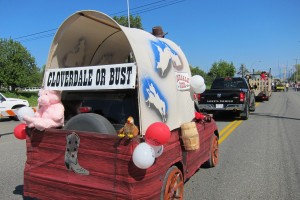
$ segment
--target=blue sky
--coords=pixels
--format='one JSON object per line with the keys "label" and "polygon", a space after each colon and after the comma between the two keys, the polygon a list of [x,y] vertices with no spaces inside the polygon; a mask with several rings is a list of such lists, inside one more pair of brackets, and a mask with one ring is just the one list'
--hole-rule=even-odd
{"label": "blue sky", "polygon": [[[153,26],[161,25],[168,34],[166,37],[172,40],[182,48],[190,64],[208,72],[214,62],[222,60],[233,63],[237,70],[241,64],[245,64],[248,70],[263,70],[268,71],[271,67],[273,75],[283,74],[285,68],[288,76],[296,62],[300,63],[300,0],[128,0],[132,15],[138,13],[141,17],[144,30],[151,32]],[[64,20],[75,12],[81,10],[96,10],[112,16],[127,15],[127,0],[28,0],[24,1],[16,0],[0,0],[0,38],[11,38],[21,42],[36,60],[39,67],[46,63],[49,50],[55,31],[48,31],[59,27]]]}

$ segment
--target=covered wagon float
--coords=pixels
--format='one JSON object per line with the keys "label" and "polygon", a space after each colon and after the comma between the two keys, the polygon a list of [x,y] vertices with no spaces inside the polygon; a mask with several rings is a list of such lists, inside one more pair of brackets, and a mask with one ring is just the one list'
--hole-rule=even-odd
{"label": "covered wagon float", "polygon": [[[219,135],[215,121],[208,116],[195,111],[194,96],[205,90],[204,79],[198,75],[192,77],[187,59],[178,45],[168,39],[158,38],[143,30],[121,26],[108,15],[95,11],[79,11],[67,18],[59,28],[52,43],[47,62],[43,86],[44,92],[60,91],[64,112],[61,125],[53,126],[30,123],[23,129],[19,127],[15,132],[26,130],[27,158],[24,173],[24,196],[40,199],[152,199],[183,199],[184,184],[203,164],[212,167],[218,164],[218,141]],[[58,111],[52,115],[59,115]],[[40,109],[44,107],[41,102]]]}

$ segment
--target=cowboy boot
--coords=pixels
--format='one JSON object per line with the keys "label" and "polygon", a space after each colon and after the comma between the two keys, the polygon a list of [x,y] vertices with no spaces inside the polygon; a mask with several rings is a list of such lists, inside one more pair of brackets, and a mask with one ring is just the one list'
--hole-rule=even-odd
{"label": "cowboy boot", "polygon": [[79,165],[77,157],[75,158],[71,158],[69,154],[66,153],[65,156],[65,164],[67,168],[70,172],[72,170],[76,173],[83,175],[89,175],[89,171],[83,168]]}
{"label": "cowboy boot", "polygon": [[89,171],[80,166],[78,162],[76,164],[72,162],[70,165],[70,167],[75,173],[83,175],[89,175]]}

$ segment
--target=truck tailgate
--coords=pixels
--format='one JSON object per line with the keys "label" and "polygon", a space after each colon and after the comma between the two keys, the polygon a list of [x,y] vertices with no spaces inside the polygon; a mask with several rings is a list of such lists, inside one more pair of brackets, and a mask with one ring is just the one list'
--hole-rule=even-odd
{"label": "truck tailgate", "polygon": [[200,99],[199,103],[204,104],[213,104],[217,103],[224,104],[239,104],[240,102],[240,92],[243,91],[239,89],[233,90],[228,90],[224,89],[220,90],[216,89],[206,90],[203,94],[200,95]]}

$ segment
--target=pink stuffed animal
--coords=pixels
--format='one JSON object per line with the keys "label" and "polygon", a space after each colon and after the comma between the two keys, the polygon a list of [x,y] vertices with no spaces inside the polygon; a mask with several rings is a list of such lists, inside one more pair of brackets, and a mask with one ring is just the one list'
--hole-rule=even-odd
{"label": "pink stuffed animal", "polygon": [[64,107],[62,103],[61,102],[61,94],[59,91],[45,90],[41,89],[39,92],[38,105],[39,107],[37,111],[34,116],[35,117],[24,116],[23,118],[26,123],[30,129],[31,128],[34,127],[39,130],[42,131],[46,128],[51,128],[63,126],[64,120]]}

